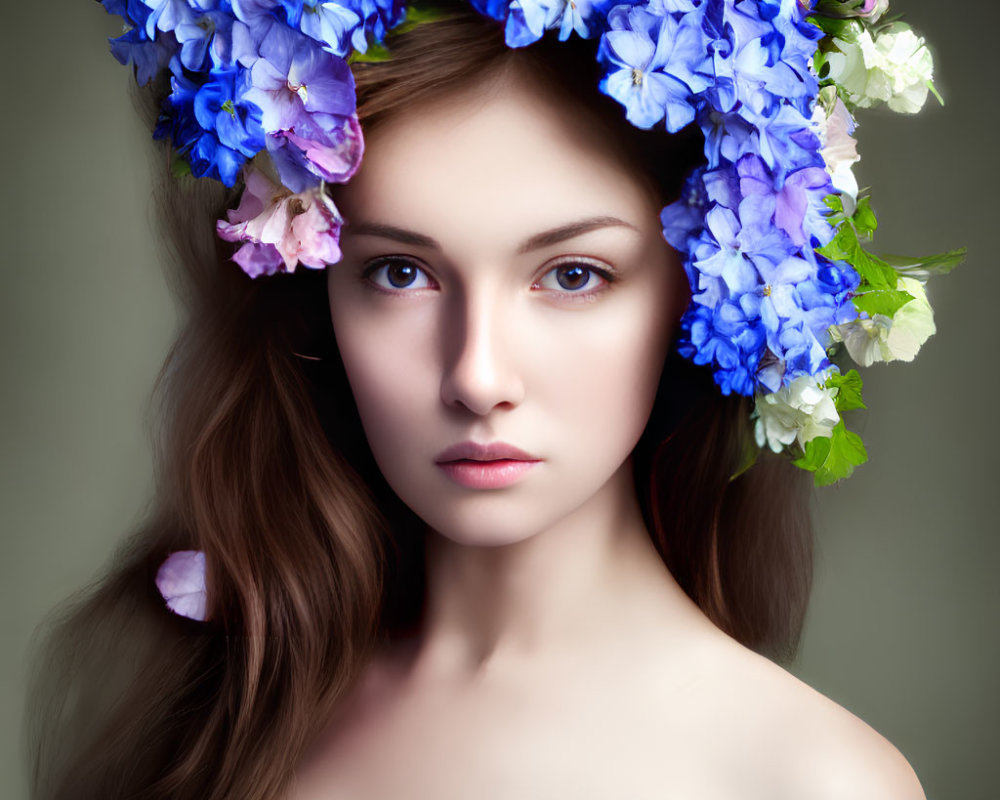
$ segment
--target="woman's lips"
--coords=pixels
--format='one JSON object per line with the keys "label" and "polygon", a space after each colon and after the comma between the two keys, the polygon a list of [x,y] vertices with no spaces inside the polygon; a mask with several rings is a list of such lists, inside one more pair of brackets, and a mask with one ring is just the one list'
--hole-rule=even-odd
{"label": "woman's lips", "polygon": [[461,486],[476,489],[497,489],[512,485],[538,463],[539,459],[513,446],[502,442],[482,444],[471,442],[462,442],[448,448],[437,456],[435,463],[446,475]]}

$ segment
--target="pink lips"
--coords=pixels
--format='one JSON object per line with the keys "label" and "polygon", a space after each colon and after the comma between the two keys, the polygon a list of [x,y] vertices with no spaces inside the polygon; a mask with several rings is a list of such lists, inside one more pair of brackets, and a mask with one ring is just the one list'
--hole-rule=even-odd
{"label": "pink lips", "polygon": [[485,444],[479,444],[472,442],[462,442],[448,448],[438,455],[435,462],[450,479],[467,488],[480,489],[494,489],[503,488],[514,483],[539,462],[539,459],[513,446],[500,442]]}

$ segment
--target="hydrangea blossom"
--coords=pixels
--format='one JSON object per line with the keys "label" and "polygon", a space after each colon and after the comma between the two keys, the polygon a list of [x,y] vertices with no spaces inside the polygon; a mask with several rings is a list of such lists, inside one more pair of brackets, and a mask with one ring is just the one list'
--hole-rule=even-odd
{"label": "hydrangea blossom", "polygon": [[874,38],[868,30],[858,27],[853,37],[837,40],[838,52],[831,52],[827,58],[830,79],[842,86],[855,106],[868,107],[884,101],[893,111],[915,113],[922,108],[932,84],[933,60],[923,38],[918,36],[906,25],[897,23]]}
{"label": "hydrangea blossom", "polygon": [[756,402],[754,434],[759,447],[768,447],[777,454],[795,441],[802,449],[811,440],[818,437],[829,437],[840,419],[834,400],[835,391],[826,387],[827,373],[821,373],[817,376],[805,375],[797,378],[789,384],[774,392],[757,396]]}
{"label": "hydrangea blossom", "polygon": [[909,293],[913,298],[899,309],[891,318],[881,314],[835,326],[831,330],[834,340],[843,342],[851,357],[858,365],[867,367],[876,362],[903,361],[912,361],[924,343],[936,331],[932,309],[927,299],[924,284],[915,278],[900,277],[897,289]]}

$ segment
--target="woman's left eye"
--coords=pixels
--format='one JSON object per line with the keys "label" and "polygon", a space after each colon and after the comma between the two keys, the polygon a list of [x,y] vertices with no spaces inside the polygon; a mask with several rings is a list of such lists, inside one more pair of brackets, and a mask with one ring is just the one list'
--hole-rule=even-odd
{"label": "woman's left eye", "polygon": [[364,273],[365,278],[379,288],[391,292],[432,288],[436,286],[425,270],[410,259],[398,257],[383,257],[375,260],[369,264]]}
{"label": "woman's left eye", "polygon": [[562,293],[570,293],[585,294],[601,288],[611,282],[611,276],[608,270],[582,262],[569,262],[555,266],[542,276],[533,287],[550,290]]}

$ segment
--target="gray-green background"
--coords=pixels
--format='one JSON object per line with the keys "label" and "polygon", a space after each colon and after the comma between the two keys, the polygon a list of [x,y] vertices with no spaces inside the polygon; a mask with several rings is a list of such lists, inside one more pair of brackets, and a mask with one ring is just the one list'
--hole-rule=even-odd
{"label": "gray-green background", "polygon": [[[946,6],[926,0],[900,0],[893,7],[936,46],[938,84],[949,105],[928,107],[918,118],[871,112],[861,118],[861,185],[873,185],[881,223],[877,244],[885,251],[919,254],[966,244],[971,258],[954,276],[930,284],[940,330],[913,365],[882,365],[865,373],[869,411],[859,423],[872,459],[852,480],[817,496],[817,582],[796,674],[870,723],[898,746],[914,766],[932,800],[1000,799],[995,770],[1000,750],[1000,593],[995,573],[1000,569],[998,387],[1000,273],[995,262],[998,237],[997,91],[993,66],[1000,15],[992,2]],[[0,376],[0,470],[0,634],[0,798],[26,796],[19,730],[31,632],[51,607],[94,577],[121,536],[140,518],[150,496],[151,464],[144,414],[148,395],[176,322],[152,240],[148,139],[129,103],[127,71],[112,61],[103,40],[117,28],[96,2],[59,0],[6,6],[0,29],[5,102],[0,107],[3,169],[0,175]]]}

